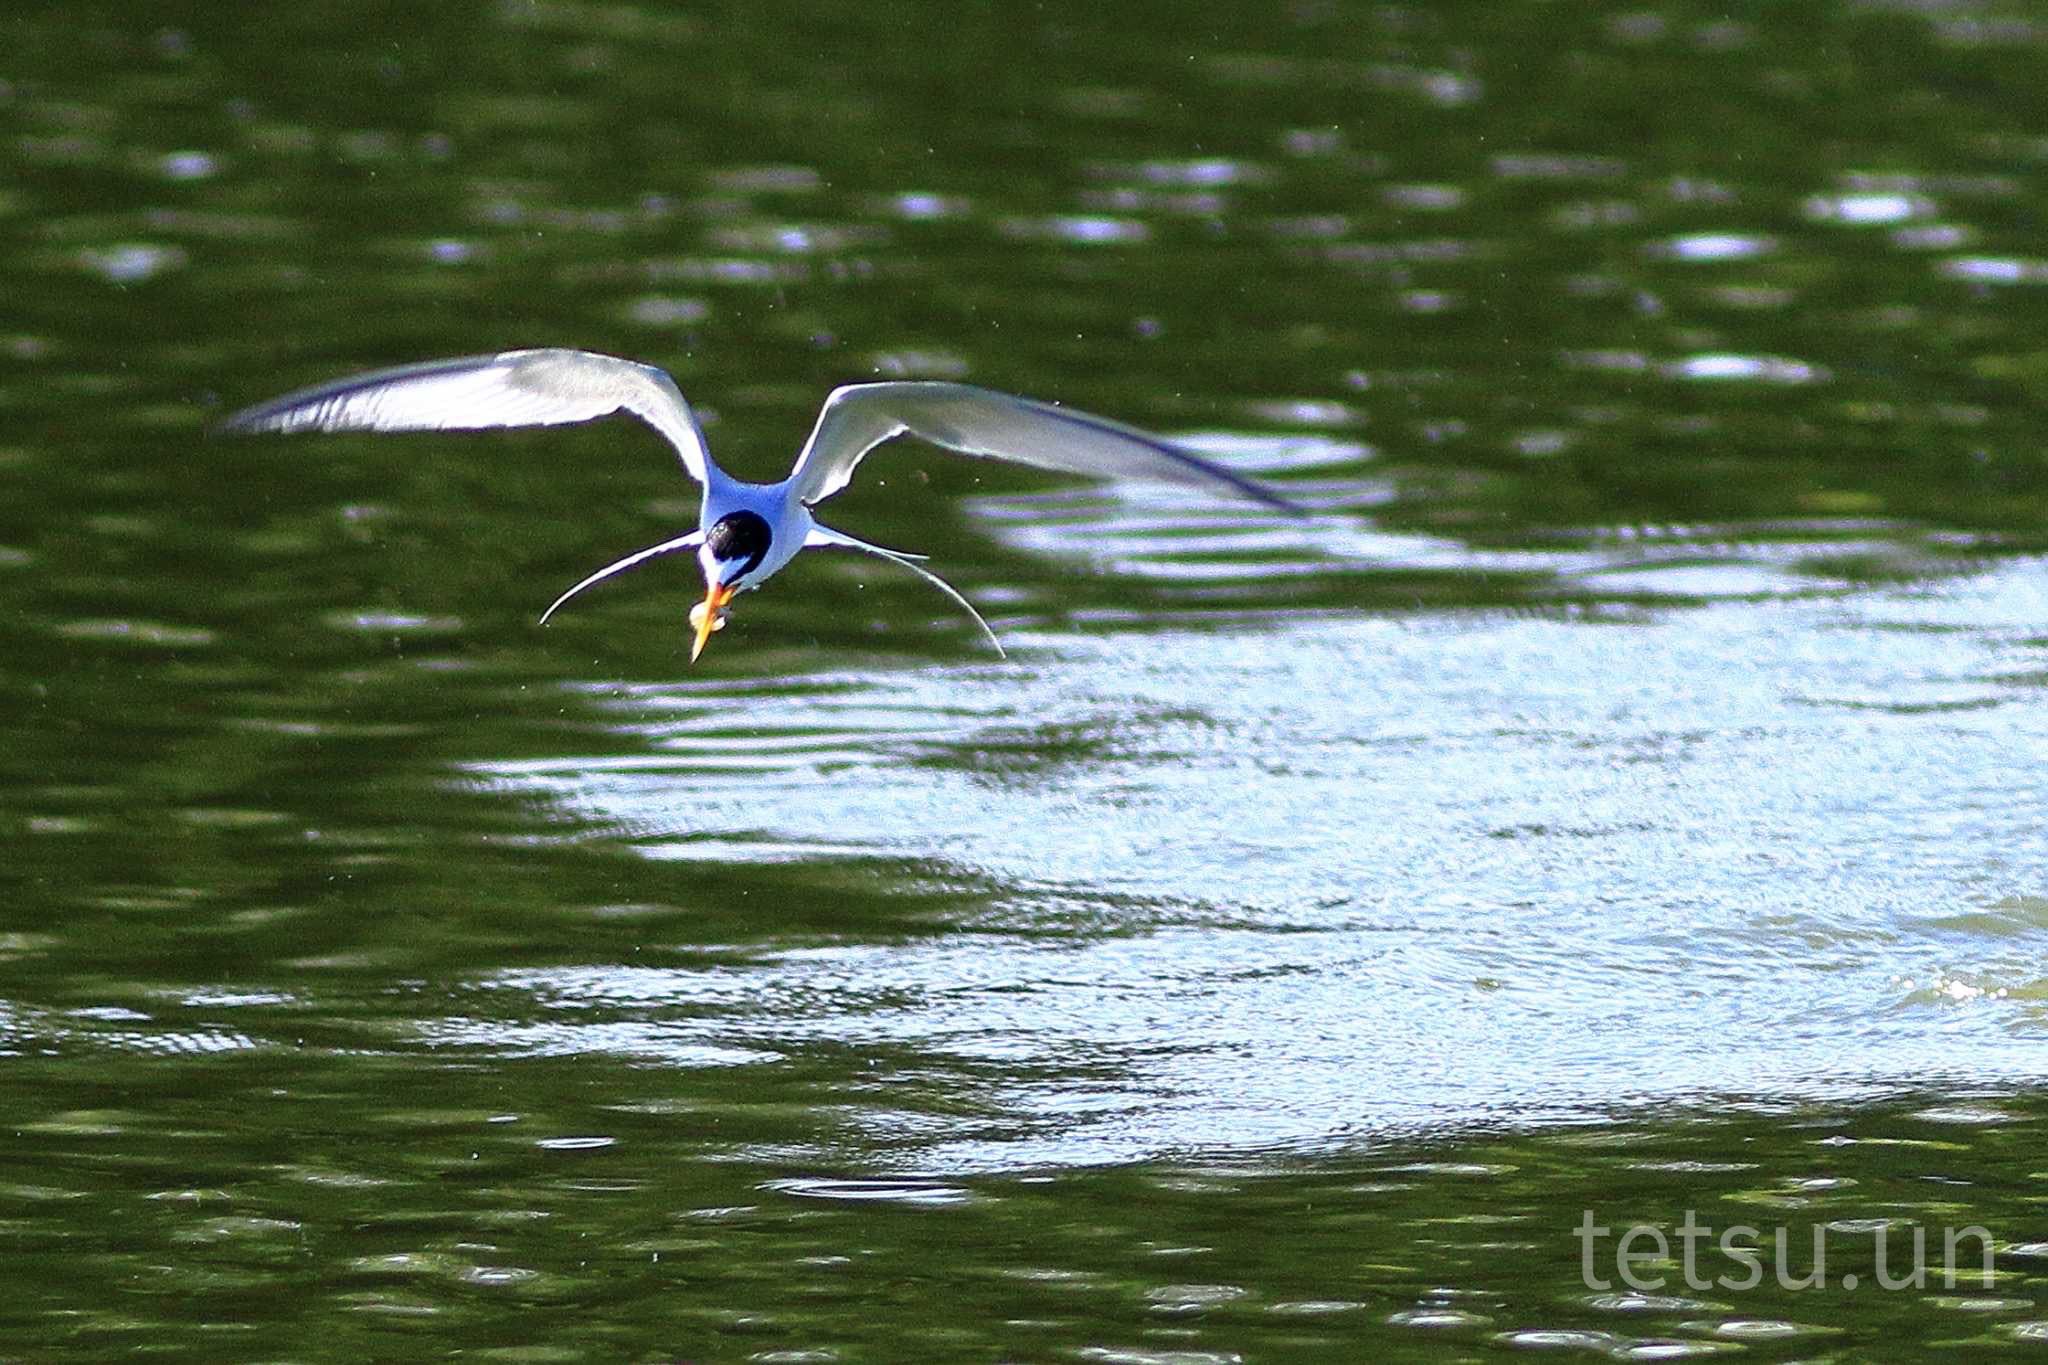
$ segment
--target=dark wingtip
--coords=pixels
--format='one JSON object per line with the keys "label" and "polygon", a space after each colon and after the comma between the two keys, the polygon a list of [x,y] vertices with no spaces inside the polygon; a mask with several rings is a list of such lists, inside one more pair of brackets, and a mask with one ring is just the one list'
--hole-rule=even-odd
{"label": "dark wingtip", "polygon": [[203,428],[203,434],[209,439],[227,436],[247,435],[260,430],[250,419],[250,413],[246,410],[215,419]]}
{"label": "dark wingtip", "polygon": [[1245,496],[1273,510],[1288,514],[1299,519],[1308,519],[1312,514],[1308,508],[1283,495],[1265,482],[1240,473],[1211,459],[1196,454],[1173,442],[1152,438],[1157,448],[1184,463],[1200,469],[1214,478],[1227,484]]}
{"label": "dark wingtip", "polygon": [[1261,482],[1246,480],[1244,486],[1254,498],[1271,508],[1301,520],[1308,520],[1314,515],[1311,509],[1275,491]]}
{"label": "dark wingtip", "polygon": [[287,430],[289,425],[286,420],[291,410],[301,405],[298,395],[286,395],[285,397],[242,408],[217,419],[206,427],[207,436],[244,435]]}
{"label": "dark wingtip", "polygon": [[1135,440],[1187,468],[1195,470],[1213,480],[1226,484],[1251,500],[1300,519],[1308,519],[1313,515],[1308,508],[1284,496],[1262,482],[1251,478],[1152,433],[1046,403],[1033,403],[1042,411],[1075,425]]}
{"label": "dark wingtip", "polygon": [[1161,441],[1158,446],[1166,452],[1201,469],[1251,499],[1271,509],[1305,520],[1313,515],[1309,508],[1283,495],[1264,482],[1239,473],[1214,461],[1194,454],[1172,443]]}

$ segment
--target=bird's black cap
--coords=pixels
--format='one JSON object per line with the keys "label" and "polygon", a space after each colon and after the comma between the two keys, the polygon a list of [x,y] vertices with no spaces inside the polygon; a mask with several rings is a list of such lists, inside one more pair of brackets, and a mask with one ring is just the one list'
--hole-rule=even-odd
{"label": "bird's black cap", "polygon": [[732,582],[752,572],[767,554],[772,537],[771,528],[765,519],[751,511],[742,510],[730,513],[716,521],[706,534],[704,544],[714,559],[722,563],[741,565],[725,581]]}

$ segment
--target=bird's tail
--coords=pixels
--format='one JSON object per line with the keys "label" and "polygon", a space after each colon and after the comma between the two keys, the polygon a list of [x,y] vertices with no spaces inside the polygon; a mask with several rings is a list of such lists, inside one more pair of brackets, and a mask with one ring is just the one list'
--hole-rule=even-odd
{"label": "bird's tail", "polygon": [[545,625],[553,613],[578,593],[600,581],[633,568],[653,558],[688,549],[693,549],[703,541],[702,531],[694,531],[646,548],[611,563],[587,576],[559,596],[540,617],[540,624]]}
{"label": "bird's tail", "polygon": [[805,548],[841,548],[861,551],[887,560],[909,569],[943,592],[964,610],[975,622],[999,657],[1007,657],[1003,647],[983,617],[963,595],[943,579],[917,562],[925,557],[878,546],[814,523],[806,535]]}

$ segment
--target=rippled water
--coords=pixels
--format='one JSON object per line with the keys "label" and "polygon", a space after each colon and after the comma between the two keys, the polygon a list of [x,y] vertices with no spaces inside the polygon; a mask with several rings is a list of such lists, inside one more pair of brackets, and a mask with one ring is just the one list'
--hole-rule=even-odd
{"label": "rippled water", "polygon": [[554,1051],[755,1058],[828,1042],[914,1044],[973,1065],[1045,1067],[1085,1054],[1116,1072],[1079,1112],[1063,1088],[992,1086],[978,1099],[1018,1124],[991,1143],[979,1128],[882,1118],[878,1138],[911,1141],[920,1168],[1088,1163],[1207,1151],[1297,1149],[1514,1115],[1530,1121],[1755,1091],[1788,1098],[1843,1099],[1946,1078],[2029,1080],[2041,1064],[2034,936],[2045,907],[2023,879],[2043,848],[2037,667],[2048,580],[2035,561],[1936,585],[1729,603],[1677,613],[1450,613],[1395,619],[1216,622],[1023,643],[1049,662],[802,677],[773,694],[711,681],[604,690],[604,706],[643,743],[626,756],[568,755],[478,765],[484,789],[528,795],[658,861],[905,859],[986,890],[967,932],[920,943],[813,945],[733,969],[518,970],[497,982],[571,1013],[530,1043]]}
{"label": "rippled water", "polygon": [[[1331,6],[796,9],[520,1],[466,8],[295,6],[256,23],[201,5],[25,8],[0,22],[0,1097],[0,1224],[13,1251],[0,1354],[550,1358],[1250,1360],[1543,1349],[1617,1358],[2014,1349],[2048,1335],[2031,1139],[2043,1121],[2048,470],[2043,458],[2042,27],[2026,8],[1979,3],[1781,7]],[[693,570],[657,564],[534,624],[566,582],[695,516],[660,442],[629,425],[481,435],[234,442],[204,432],[228,408],[353,369],[530,343],[593,346],[670,366],[737,472],[779,472],[830,385],[872,375],[966,378],[1164,429],[1313,508],[1301,523],[1168,489],[1079,487],[906,448],[875,457],[833,523],[932,558],[990,616],[1009,657],[908,574],[817,555],[748,599],[694,670],[682,630]],[[1785,1234],[1826,1288],[1727,1284],[1740,1258],[1662,1255],[1619,1277],[1614,1240],[1639,1223],[1670,1241],[1686,1216]],[[1993,1275],[1882,1291],[1878,1236],[1974,1228],[1992,1245]]]}

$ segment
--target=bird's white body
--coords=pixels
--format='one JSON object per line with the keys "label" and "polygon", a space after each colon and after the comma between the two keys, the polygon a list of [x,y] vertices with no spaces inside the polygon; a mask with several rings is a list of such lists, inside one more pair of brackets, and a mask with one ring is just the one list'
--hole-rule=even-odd
{"label": "bird's white body", "polygon": [[[818,523],[803,499],[792,495],[787,480],[776,484],[753,484],[727,478],[722,473],[715,475],[718,485],[715,495],[708,486],[700,514],[699,531],[707,535],[717,521],[737,511],[751,511],[768,523],[771,531],[768,553],[754,572],[748,576],[747,588],[756,587],[789,563],[803,548]],[[698,546],[698,558],[708,577],[714,572],[708,546]]]}
{"label": "bird's white body", "polygon": [[830,393],[787,479],[756,485],[733,479],[714,463],[694,414],[669,375],[656,367],[589,352],[548,348],[432,362],[380,371],[297,392],[238,412],[221,423],[226,431],[451,430],[581,422],[624,410],[649,423],[673,445],[684,468],[704,489],[698,528],[607,565],[570,588],[543,614],[542,620],[586,587],[657,557],[694,549],[707,585],[707,596],[694,616],[696,657],[735,593],[760,586],[806,548],[846,548],[874,554],[914,570],[967,610],[1000,653],[1001,645],[965,598],[909,555],[862,541],[817,523],[812,507],[843,489],[868,451],[905,432],[952,450],[1097,477],[1140,476],[1229,489],[1278,509],[1300,511],[1271,490],[1150,434],[1088,414],[956,383],[910,381],[846,385]]}

